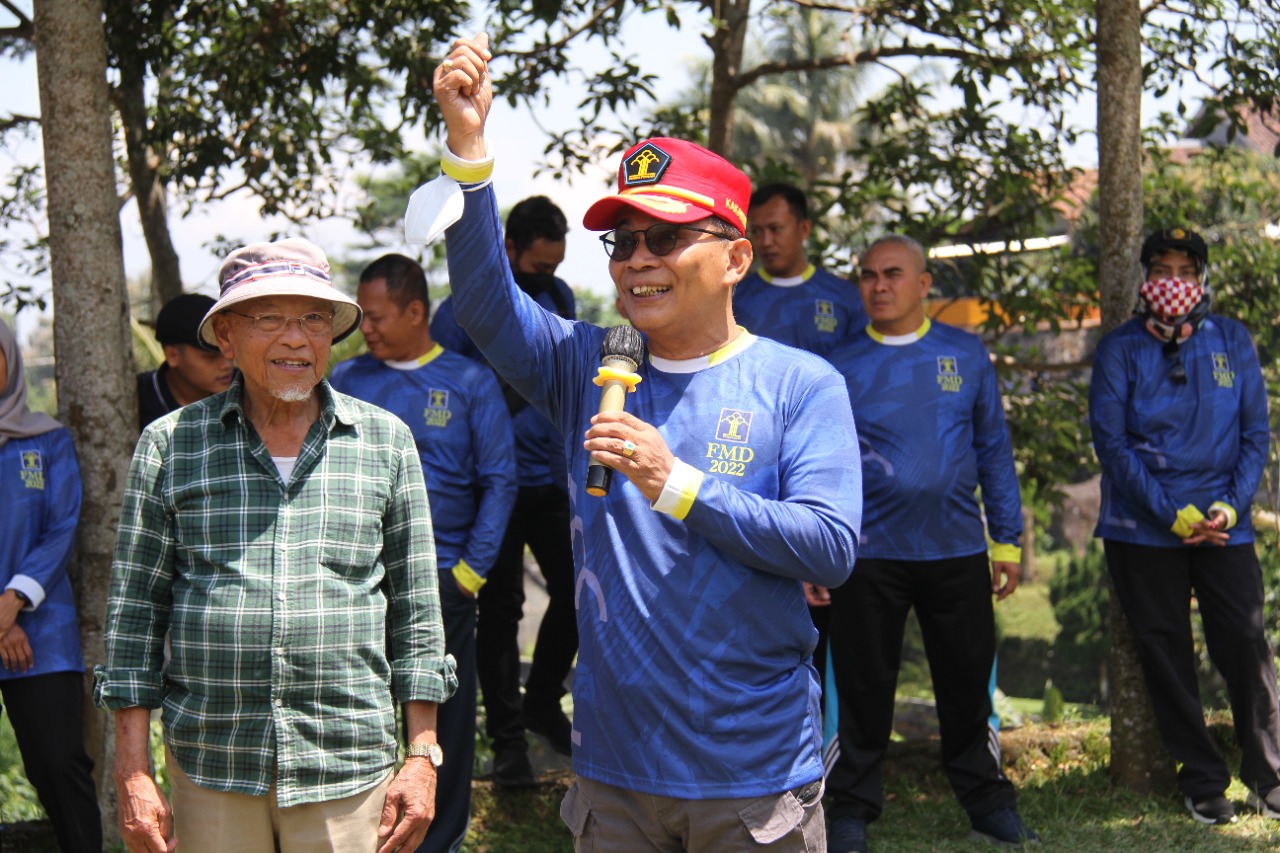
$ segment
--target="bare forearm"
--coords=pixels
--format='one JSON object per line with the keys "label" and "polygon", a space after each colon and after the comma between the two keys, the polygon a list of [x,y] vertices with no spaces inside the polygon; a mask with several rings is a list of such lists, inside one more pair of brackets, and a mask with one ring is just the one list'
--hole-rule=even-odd
{"label": "bare forearm", "polygon": [[115,726],[116,748],[114,773],[117,780],[134,775],[150,775],[150,709],[143,707],[130,707],[115,711]]}
{"label": "bare forearm", "polygon": [[404,704],[405,730],[407,743],[428,743],[436,741],[437,703],[424,701],[409,701]]}

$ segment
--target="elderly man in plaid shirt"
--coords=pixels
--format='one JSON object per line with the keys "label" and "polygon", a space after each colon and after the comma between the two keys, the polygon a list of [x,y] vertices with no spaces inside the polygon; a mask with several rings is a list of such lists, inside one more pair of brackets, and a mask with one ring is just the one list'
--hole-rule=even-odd
{"label": "elderly man in plaid shirt", "polygon": [[[454,661],[445,655],[427,494],[414,440],[403,422],[385,411],[334,392],[323,379],[330,347],[359,326],[360,309],[332,286],[323,252],[302,239],[238,248],[221,266],[221,296],[200,324],[199,339],[235,361],[239,371],[229,390],[176,411],[147,427],[134,454],[118,536],[108,606],[105,665],[96,671],[96,701],[116,714],[116,777],[122,834],[130,851],[212,851],[244,850],[323,851],[415,849],[433,819],[436,767],[443,761],[435,735],[436,707],[457,688]],[[148,735],[150,710],[161,706],[173,810],[148,771]],[[408,758],[395,774],[397,706],[403,705]],[[165,632],[171,637],[171,660],[164,664]]]}

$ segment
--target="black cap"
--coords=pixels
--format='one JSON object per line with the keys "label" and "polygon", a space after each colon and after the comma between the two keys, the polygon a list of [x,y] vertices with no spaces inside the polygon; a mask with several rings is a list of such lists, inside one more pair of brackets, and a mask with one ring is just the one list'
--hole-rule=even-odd
{"label": "black cap", "polygon": [[1148,267],[1155,258],[1166,251],[1174,250],[1181,251],[1195,259],[1202,273],[1208,262],[1208,250],[1204,239],[1196,232],[1180,227],[1171,227],[1154,232],[1144,241],[1139,258],[1143,268]]}
{"label": "black cap", "polygon": [[163,345],[173,345],[186,344],[194,346],[202,346],[198,337],[198,330],[203,319],[215,302],[212,297],[202,294],[189,293],[177,296],[167,302],[156,317],[155,324],[155,331],[158,342]]}

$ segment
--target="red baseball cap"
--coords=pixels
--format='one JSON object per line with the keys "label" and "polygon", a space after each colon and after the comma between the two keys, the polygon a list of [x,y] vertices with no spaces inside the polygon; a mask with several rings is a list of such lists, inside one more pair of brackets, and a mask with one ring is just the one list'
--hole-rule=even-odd
{"label": "red baseball cap", "polygon": [[618,193],[595,202],[586,212],[583,222],[585,228],[594,231],[612,231],[625,208],[633,208],[667,222],[684,224],[715,216],[746,231],[751,185],[746,175],[722,157],[694,143],[679,139],[659,137],[646,140],[630,148],[623,156],[618,173]]}

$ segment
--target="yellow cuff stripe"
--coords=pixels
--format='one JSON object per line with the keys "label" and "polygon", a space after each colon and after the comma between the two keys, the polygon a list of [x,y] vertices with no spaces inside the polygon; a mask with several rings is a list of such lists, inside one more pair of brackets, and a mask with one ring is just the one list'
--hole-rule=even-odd
{"label": "yellow cuff stripe", "polygon": [[996,543],[991,546],[990,553],[990,558],[992,562],[1004,562],[1021,563],[1022,550],[1020,546],[1011,544]]}
{"label": "yellow cuff stripe", "polygon": [[479,161],[465,160],[446,150],[441,162],[441,169],[445,174],[461,183],[478,183],[489,179],[492,175],[494,164],[493,156]]}
{"label": "yellow cuff stripe", "polygon": [[1195,505],[1187,505],[1177,512],[1175,521],[1171,528],[1172,532],[1177,536],[1184,539],[1192,535],[1192,525],[1204,520],[1204,515]]}
{"label": "yellow cuff stripe", "polygon": [[1238,519],[1238,515],[1235,509],[1230,505],[1221,501],[1216,501],[1210,506],[1209,510],[1210,514],[1216,511],[1222,511],[1227,517],[1227,523],[1224,529],[1232,529],[1237,523]]}
{"label": "yellow cuff stripe", "polygon": [[477,573],[463,560],[459,561],[451,570],[454,578],[464,589],[473,594],[477,594],[486,583],[486,579]]}
{"label": "yellow cuff stripe", "polygon": [[617,380],[626,384],[628,392],[634,392],[637,384],[642,381],[642,377],[637,373],[620,370],[605,366],[600,366],[597,375],[593,380],[596,385],[601,386],[608,380]]}
{"label": "yellow cuff stripe", "polygon": [[675,519],[682,520],[687,516],[695,501],[705,475],[701,472],[694,472],[695,476],[691,478],[689,482],[685,483],[677,502],[671,513]]}

